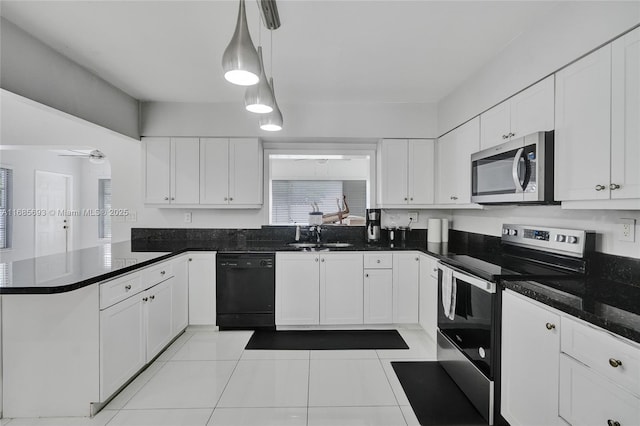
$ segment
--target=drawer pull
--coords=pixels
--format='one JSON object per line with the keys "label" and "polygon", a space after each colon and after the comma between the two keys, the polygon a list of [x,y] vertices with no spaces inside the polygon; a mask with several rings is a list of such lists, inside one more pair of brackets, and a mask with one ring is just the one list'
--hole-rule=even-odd
{"label": "drawer pull", "polygon": [[377,261],[378,264],[382,262],[381,261],[379,258]]}
{"label": "drawer pull", "polygon": [[608,419],[607,421],[607,425],[610,426],[621,426],[619,422],[611,419]]}
{"label": "drawer pull", "polygon": [[606,186],[598,184],[598,185],[595,186],[595,190],[597,191],[601,191],[606,189]]}
{"label": "drawer pull", "polygon": [[156,296],[152,295],[148,298],[152,301],[153,301],[155,297]]}
{"label": "drawer pull", "polygon": [[614,359],[615,358],[610,358],[609,360],[609,364],[614,368],[616,368],[622,365],[622,361]]}
{"label": "drawer pull", "polygon": [[552,330],[556,328],[555,324],[550,323],[546,323],[546,327],[548,330]]}
{"label": "drawer pull", "polygon": [[160,272],[161,275],[165,275],[166,272],[164,270]]}
{"label": "drawer pull", "polygon": [[144,301],[142,302],[147,302],[148,301],[148,297],[144,297],[142,300]]}
{"label": "drawer pull", "polygon": [[131,290],[131,285],[129,284],[125,286],[125,291],[127,291]]}
{"label": "drawer pull", "polygon": [[367,277],[368,279],[369,275],[368,273],[364,275],[366,276],[364,277]]}

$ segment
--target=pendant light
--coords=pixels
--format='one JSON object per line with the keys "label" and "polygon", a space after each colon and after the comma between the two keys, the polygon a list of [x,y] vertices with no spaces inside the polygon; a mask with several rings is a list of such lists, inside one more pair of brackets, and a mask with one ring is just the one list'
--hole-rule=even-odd
{"label": "pendant light", "polygon": [[257,84],[259,80],[260,70],[260,61],[249,32],[246,17],[245,0],[240,0],[238,16],[235,31],[232,38],[223,55],[222,63],[225,79],[234,84],[244,86],[249,86]]}
{"label": "pendant light", "polygon": [[273,78],[270,78],[270,84],[273,95],[273,110],[269,113],[261,115],[259,119],[260,129],[267,131],[278,131],[282,130],[283,126],[283,117],[275,98],[275,94],[273,82]]}
{"label": "pendant light", "polygon": [[261,114],[269,113],[273,111],[274,99],[273,93],[265,74],[262,53],[262,46],[258,46],[258,54],[260,61],[260,80],[258,84],[247,88],[245,94],[245,106],[248,111]]}

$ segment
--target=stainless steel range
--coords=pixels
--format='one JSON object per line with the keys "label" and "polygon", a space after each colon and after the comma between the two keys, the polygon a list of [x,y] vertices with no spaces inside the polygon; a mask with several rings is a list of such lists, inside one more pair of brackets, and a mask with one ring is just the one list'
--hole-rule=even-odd
{"label": "stainless steel range", "polygon": [[499,418],[500,378],[501,291],[499,281],[508,279],[529,280],[542,279],[561,280],[582,277],[587,273],[586,255],[594,250],[595,234],[587,231],[520,225],[504,224],[502,235],[502,253],[498,255],[483,254],[478,256],[453,255],[440,260],[438,286],[438,361],[491,426]]}

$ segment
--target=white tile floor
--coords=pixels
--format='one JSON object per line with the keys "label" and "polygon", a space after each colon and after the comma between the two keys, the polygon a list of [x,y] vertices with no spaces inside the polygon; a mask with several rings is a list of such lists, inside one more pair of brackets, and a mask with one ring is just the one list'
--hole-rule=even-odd
{"label": "white tile floor", "polygon": [[435,343],[420,329],[398,329],[411,349],[405,350],[316,351],[279,351],[243,350],[252,333],[247,331],[223,332],[189,329],[177,340],[146,370],[93,418],[1,419],[1,426],[49,425],[56,426],[142,426],[219,426],[246,425],[309,426],[352,425],[411,426],[419,424],[389,362],[396,360],[436,360]]}

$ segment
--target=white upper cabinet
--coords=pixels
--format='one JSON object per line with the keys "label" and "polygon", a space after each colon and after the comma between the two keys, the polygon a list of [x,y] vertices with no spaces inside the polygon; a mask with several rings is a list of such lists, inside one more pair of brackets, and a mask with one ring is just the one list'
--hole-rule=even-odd
{"label": "white upper cabinet", "polygon": [[611,104],[611,46],[607,45],[567,67],[556,74],[556,119],[555,142],[555,200],[589,200],[609,198],[611,124],[610,120]]}
{"label": "white upper cabinet", "polygon": [[220,207],[243,208],[257,208],[262,205],[263,181],[263,158],[261,142],[257,139],[202,138],[200,142],[200,204]]}
{"label": "white upper cabinet", "polygon": [[614,189],[611,193],[611,198],[619,199],[632,198],[640,198],[640,54],[640,28],[639,28],[612,42],[612,90],[611,165],[611,184]]}
{"label": "white upper cabinet", "polygon": [[510,98],[484,113],[480,115],[481,123],[481,130],[480,149],[485,149],[510,140],[514,138],[521,137],[536,132],[553,130],[554,126],[554,76],[550,76]]}
{"label": "white upper cabinet", "polygon": [[380,142],[378,152],[378,176],[379,182],[378,205],[382,207],[396,207],[430,205],[434,203],[434,140],[385,139]]}
{"label": "white upper cabinet", "polygon": [[198,186],[199,174],[199,140],[195,138],[143,138],[144,201],[148,204],[198,204],[199,200]]}
{"label": "white upper cabinet", "polygon": [[480,118],[476,117],[438,139],[436,147],[437,168],[436,183],[436,204],[469,204],[471,199],[471,155],[479,150],[480,128]]}

